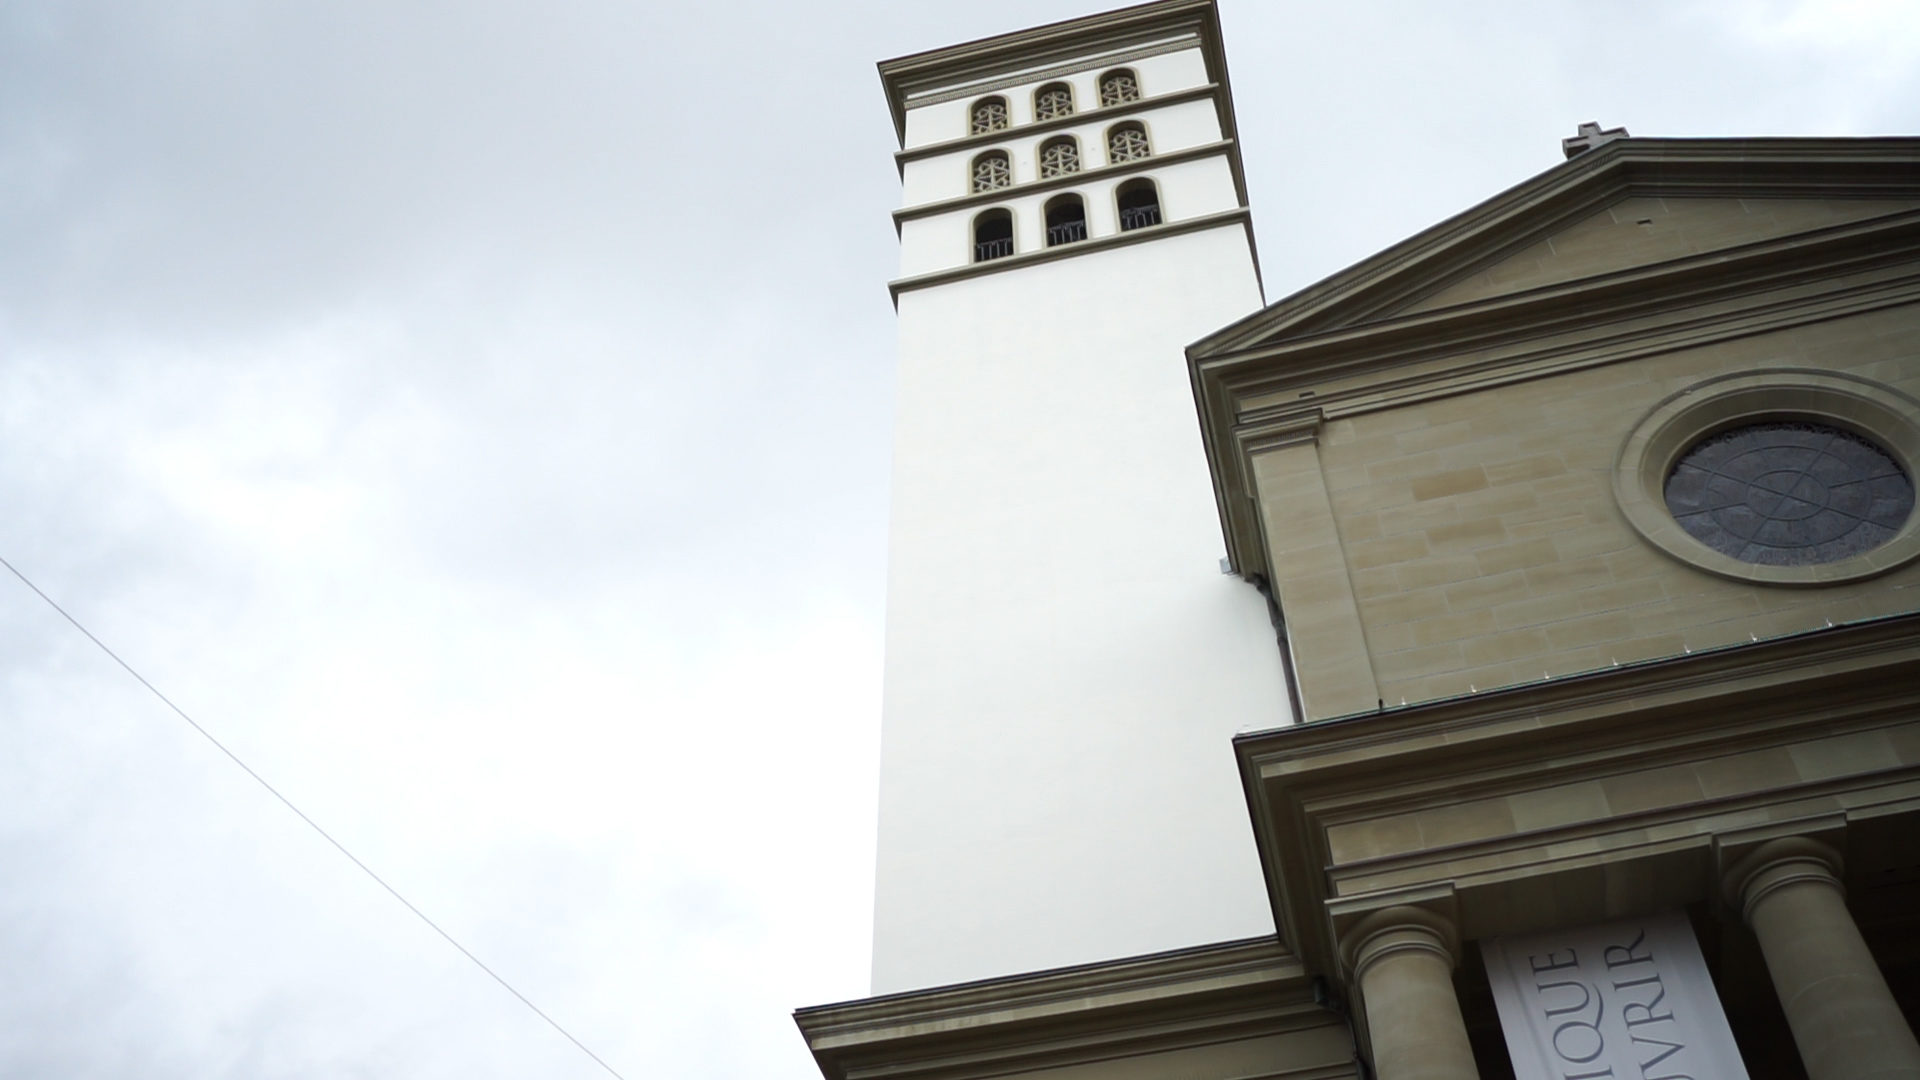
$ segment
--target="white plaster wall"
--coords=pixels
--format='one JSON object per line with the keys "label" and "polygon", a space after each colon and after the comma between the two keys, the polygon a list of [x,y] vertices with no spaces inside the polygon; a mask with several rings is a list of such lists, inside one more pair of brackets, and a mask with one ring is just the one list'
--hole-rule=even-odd
{"label": "white plaster wall", "polygon": [[1271,933],[1272,924],[1230,743],[1234,732],[1288,720],[1283,673],[1263,600],[1249,584],[1220,572],[1221,538],[1182,353],[1182,346],[1260,306],[1246,233],[1236,224],[902,293],[899,310],[900,357],[891,527],[873,992],[885,993]]}
{"label": "white plaster wall", "polygon": [[1217,111],[1210,99],[1157,106],[1150,99],[1125,111],[1104,111],[1091,115],[1087,123],[1056,130],[1026,133],[1011,127],[1000,140],[988,146],[977,146],[907,162],[902,171],[902,206],[916,206],[970,194],[972,161],[981,153],[995,149],[1009,152],[1016,185],[1037,179],[1039,145],[1061,135],[1071,135],[1079,141],[1083,168],[1097,168],[1108,164],[1105,141],[1107,129],[1123,121],[1138,121],[1145,126],[1153,153],[1162,154],[1219,141],[1222,137]]}
{"label": "white plaster wall", "polygon": [[[1098,104],[1097,79],[1102,73],[1115,67],[1130,67],[1140,77],[1143,96],[1153,96],[1208,83],[1204,58],[1197,46],[1141,59],[1115,62],[1092,57],[1084,70],[1053,78],[1034,78],[1006,88],[984,89],[956,100],[921,105],[909,98],[902,147],[913,148],[963,137],[969,133],[969,110],[974,101],[993,93],[1008,99],[1010,124],[1016,127],[1033,121],[1033,93],[1039,86],[1062,80],[1073,87],[1076,110],[1090,110]],[[1021,72],[1013,71],[1002,77],[1018,77]]]}
{"label": "white plaster wall", "polygon": [[[969,110],[975,96],[963,99],[920,105],[909,102],[905,118],[905,132],[902,142],[903,148],[913,148],[963,137],[969,133]],[[1024,122],[1014,119],[1015,99],[1009,94],[1010,122]],[[1004,90],[993,92],[1007,94]]]}
{"label": "white plaster wall", "polygon": [[1113,192],[1118,185],[1137,176],[1149,176],[1159,185],[1164,221],[1174,222],[1232,209],[1240,205],[1225,152],[1214,156],[1106,178],[1091,174],[1085,183],[1021,195],[1019,186],[1009,189],[1008,197],[986,204],[907,220],[901,224],[900,277],[908,277],[969,264],[972,257],[972,223],[977,214],[990,207],[1010,209],[1014,216],[1016,253],[1032,252],[1044,247],[1044,203],[1067,190],[1080,193],[1086,201],[1090,236],[1098,238],[1119,231]]}
{"label": "white plaster wall", "polygon": [[1210,80],[1207,73],[1204,56],[1197,47],[1131,61],[1125,65],[1133,68],[1139,77],[1143,96],[1151,96],[1207,84]]}

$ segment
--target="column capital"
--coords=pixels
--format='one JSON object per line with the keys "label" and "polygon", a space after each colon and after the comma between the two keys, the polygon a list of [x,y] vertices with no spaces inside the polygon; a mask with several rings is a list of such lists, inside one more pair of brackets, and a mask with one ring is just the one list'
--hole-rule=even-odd
{"label": "column capital", "polygon": [[1366,969],[1385,957],[1406,952],[1426,952],[1439,956],[1449,970],[1457,966],[1460,950],[1459,935],[1454,923],[1444,916],[1424,908],[1400,905],[1374,911],[1342,935],[1341,950],[1342,959],[1357,981]]}
{"label": "column capital", "polygon": [[1844,893],[1840,877],[1844,867],[1843,857],[1836,849],[1820,841],[1805,837],[1786,837],[1767,841],[1738,860],[1727,870],[1722,880],[1723,894],[1730,905],[1741,912],[1742,921],[1751,924],[1754,907],[1767,896],[1785,885],[1817,881]]}

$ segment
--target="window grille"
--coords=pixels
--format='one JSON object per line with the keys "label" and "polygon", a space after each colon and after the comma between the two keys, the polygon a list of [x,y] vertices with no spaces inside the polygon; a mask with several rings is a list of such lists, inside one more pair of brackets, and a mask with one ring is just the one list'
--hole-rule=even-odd
{"label": "window grille", "polygon": [[975,261],[984,261],[1013,255],[1013,239],[1009,237],[995,237],[977,241],[975,245]]}
{"label": "window grille", "polygon": [[975,135],[989,133],[1006,129],[1009,122],[1007,101],[1000,97],[989,97],[976,102],[972,107],[970,117],[970,133]]}
{"label": "window grille", "polygon": [[1121,69],[1103,75],[1099,81],[1100,102],[1102,106],[1111,106],[1139,100],[1141,96],[1137,78],[1131,70]]}
{"label": "window grille", "polygon": [[1073,115],[1074,110],[1071,88],[1063,83],[1055,83],[1042,88],[1035,93],[1035,120],[1042,121]]}
{"label": "window grille", "polygon": [[1116,192],[1119,225],[1122,232],[1160,224],[1163,220],[1156,187],[1151,180],[1139,179],[1123,184]]}
{"label": "window grille", "polygon": [[1012,182],[1010,161],[1006,153],[997,151],[984,154],[975,159],[972,170],[972,191],[976,193],[1009,187]]}
{"label": "window grille", "polygon": [[1080,159],[1077,143],[1071,138],[1052,140],[1041,148],[1039,172],[1040,178],[1045,179],[1074,173],[1080,171]]}
{"label": "window grille", "polygon": [[1123,124],[1110,129],[1107,136],[1109,161],[1115,163],[1146,159],[1152,155],[1144,128],[1138,124]]}
{"label": "window grille", "polygon": [[1050,201],[1045,210],[1047,245],[1052,246],[1085,240],[1088,235],[1084,203],[1078,195],[1065,195]]}
{"label": "window grille", "polygon": [[1065,222],[1048,227],[1048,245],[1053,246],[1087,239],[1086,223],[1082,220]]}
{"label": "window grille", "polygon": [[975,219],[974,230],[973,260],[978,262],[1010,256],[1014,253],[1014,243],[1012,231],[1012,218],[1009,211],[1002,209],[985,211]]}

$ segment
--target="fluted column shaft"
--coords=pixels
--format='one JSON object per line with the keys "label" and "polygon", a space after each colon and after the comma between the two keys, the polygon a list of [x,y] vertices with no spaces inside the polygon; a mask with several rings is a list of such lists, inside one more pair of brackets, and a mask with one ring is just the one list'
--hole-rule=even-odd
{"label": "fluted column shaft", "polygon": [[1792,838],[1767,842],[1736,864],[1726,876],[1726,891],[1756,935],[1810,1080],[1920,1080],[1920,1048],[1846,906],[1839,876],[1840,856],[1831,848],[1810,839]]}
{"label": "fluted column shaft", "polygon": [[1353,929],[1345,950],[1363,999],[1377,1080],[1479,1080],[1451,975],[1458,953],[1457,933],[1446,920],[1421,908],[1397,907],[1374,913]]}

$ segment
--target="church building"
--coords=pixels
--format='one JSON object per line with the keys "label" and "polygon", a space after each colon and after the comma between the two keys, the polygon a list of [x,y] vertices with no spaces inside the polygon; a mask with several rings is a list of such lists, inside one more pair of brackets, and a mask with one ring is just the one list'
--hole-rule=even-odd
{"label": "church building", "polygon": [[872,997],[795,1013],[828,1080],[1472,1080],[1920,1078],[1920,514],[1920,139],[1678,139],[1583,125],[1556,166],[1290,297],[1264,304],[1218,17],[1212,0],[1164,0],[881,63],[901,148],[899,336]]}

